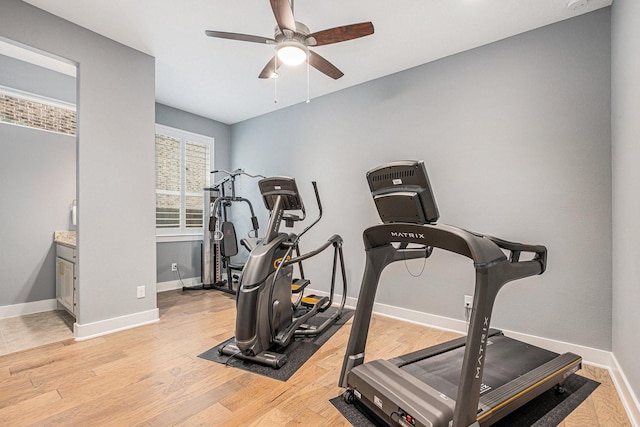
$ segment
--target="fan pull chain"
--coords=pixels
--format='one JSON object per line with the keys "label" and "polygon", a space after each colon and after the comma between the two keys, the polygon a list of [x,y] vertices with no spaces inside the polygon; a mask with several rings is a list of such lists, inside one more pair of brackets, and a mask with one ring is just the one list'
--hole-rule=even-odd
{"label": "fan pull chain", "polygon": [[273,76],[274,84],[274,103],[276,103],[278,102],[277,97],[277,82],[278,78],[277,69],[278,68],[277,63],[277,59],[278,59],[277,55],[275,55],[274,60],[274,72]]}
{"label": "fan pull chain", "polygon": [[307,57],[307,65],[306,69],[307,79],[307,96],[306,103],[309,103],[310,101],[310,83],[309,72],[310,68],[309,59],[309,54]]}

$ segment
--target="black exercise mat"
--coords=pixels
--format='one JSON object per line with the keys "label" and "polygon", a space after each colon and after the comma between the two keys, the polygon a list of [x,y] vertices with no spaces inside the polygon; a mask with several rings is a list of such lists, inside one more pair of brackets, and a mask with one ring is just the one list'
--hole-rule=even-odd
{"label": "black exercise mat", "polygon": [[[235,339],[232,337],[198,356],[202,358],[269,377],[275,379],[282,381],[287,381],[303,364],[347,322],[353,314],[353,310],[344,310],[341,317],[331,326],[319,336],[307,337],[296,337],[286,348],[276,348],[269,350],[279,353],[283,353],[288,356],[288,360],[282,368],[277,369],[259,364],[225,355],[219,355],[218,348]],[[334,313],[338,309],[332,307],[325,312],[317,315],[307,321],[307,324],[317,326],[321,325],[324,321]]]}
{"label": "black exercise mat", "polygon": [[[598,387],[600,383],[578,375],[571,375],[564,384],[565,392],[561,394],[552,389],[544,393],[493,425],[501,427],[555,427],[576,408]],[[347,404],[341,396],[329,400],[354,427],[365,427],[376,426],[375,422],[368,418],[353,405]]]}

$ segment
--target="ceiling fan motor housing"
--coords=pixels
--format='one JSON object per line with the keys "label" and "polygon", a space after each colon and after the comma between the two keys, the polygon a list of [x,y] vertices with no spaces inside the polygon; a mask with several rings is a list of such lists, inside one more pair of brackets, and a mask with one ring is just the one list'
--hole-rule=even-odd
{"label": "ceiling fan motor housing", "polygon": [[283,31],[277,26],[275,27],[274,34],[274,38],[278,44],[285,41],[296,41],[304,45],[308,45],[306,41],[307,36],[310,32],[309,28],[304,24],[300,22],[296,21],[296,33],[286,29]]}

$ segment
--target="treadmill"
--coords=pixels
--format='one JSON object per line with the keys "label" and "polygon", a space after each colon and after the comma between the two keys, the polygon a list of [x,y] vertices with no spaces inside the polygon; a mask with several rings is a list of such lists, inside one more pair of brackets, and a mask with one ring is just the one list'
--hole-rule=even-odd
{"label": "treadmill", "polygon": [[[543,273],[546,267],[547,250],[544,246],[515,243],[437,223],[439,215],[423,161],[399,161],[383,165],[368,172],[367,180],[383,224],[367,228],[363,234],[366,257],[365,269],[339,383],[346,390],[342,397],[380,424],[408,426],[489,426],[544,392],[556,386],[561,393],[564,381],[581,368],[582,357],[572,353],[557,354],[513,339],[490,327],[491,314],[498,291],[508,282]],[[429,257],[434,250],[450,251],[471,259],[475,270],[475,288],[469,328],[467,336],[388,360],[363,361],[375,296],[381,274],[388,264],[398,261]]]}

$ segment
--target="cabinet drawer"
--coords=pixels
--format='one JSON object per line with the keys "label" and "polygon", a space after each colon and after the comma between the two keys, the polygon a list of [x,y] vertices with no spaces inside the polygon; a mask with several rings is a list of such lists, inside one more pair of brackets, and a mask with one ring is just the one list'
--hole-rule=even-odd
{"label": "cabinet drawer", "polygon": [[65,259],[74,263],[76,262],[76,250],[72,248],[60,244],[56,244],[56,256]]}

